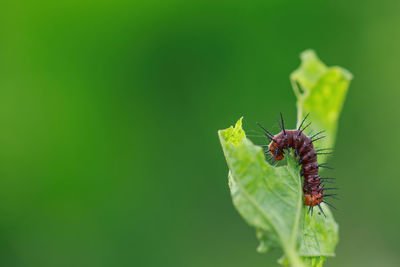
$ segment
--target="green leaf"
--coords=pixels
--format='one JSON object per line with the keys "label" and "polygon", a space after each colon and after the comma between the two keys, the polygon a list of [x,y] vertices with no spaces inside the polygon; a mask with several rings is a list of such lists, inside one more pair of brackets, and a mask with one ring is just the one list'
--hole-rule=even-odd
{"label": "green leaf", "polygon": [[303,209],[302,204],[302,188],[298,165],[292,157],[288,162],[288,166],[275,168],[266,163],[263,153],[260,147],[253,145],[251,141],[246,138],[242,126],[241,118],[234,127],[219,131],[219,137],[230,170],[229,183],[234,204],[247,223],[256,228],[262,241],[261,245],[265,251],[272,246],[281,247],[294,266],[304,266],[299,255],[296,251],[299,227],[301,214]]}
{"label": "green leaf", "polygon": [[257,229],[257,236],[260,241],[258,252],[267,252],[270,248],[277,247],[282,248],[286,257],[290,262],[292,266],[304,266],[300,256],[333,256],[335,246],[337,242],[337,226],[328,208],[323,205],[327,218],[320,216],[309,217],[303,205],[302,190],[302,181],[299,175],[300,170],[294,157],[288,155],[287,166],[273,167],[266,162],[261,148],[255,145],[247,139],[242,128],[241,118],[234,127],[219,131],[219,137],[229,168],[229,184],[234,204],[236,208],[249,225]]}
{"label": "green leaf", "polygon": [[322,134],[327,137],[318,141],[319,146],[326,148],[333,148],[335,140],[339,116],[345,99],[350,82],[352,78],[352,74],[346,70],[338,66],[328,67],[319,59],[313,50],[305,50],[300,56],[302,61],[300,67],[290,75],[293,88],[297,98],[297,103],[298,115],[297,120],[299,124],[306,114],[309,113],[308,121],[312,122],[309,128],[315,133],[321,130],[326,131]]}
{"label": "green leaf", "polygon": [[[319,211],[314,209],[314,217],[307,213],[307,207],[303,206],[302,179],[299,174],[300,170],[293,155],[287,155],[287,166],[273,167],[266,162],[262,149],[248,140],[242,127],[242,118],[234,126],[218,132],[220,140],[229,169],[229,185],[234,205],[238,211],[248,224],[255,228],[257,236],[260,242],[257,251],[264,253],[273,248],[283,249],[284,255],[279,262],[286,266],[309,266],[318,267],[322,265],[326,257],[335,256],[334,252],[338,239],[338,227],[328,206],[321,204],[326,216],[315,214]],[[313,122],[310,128],[314,132],[322,128],[326,131],[327,138],[319,140],[319,145],[332,147],[334,143],[338,120],[351,77],[350,73],[338,67],[327,67],[318,59],[313,51],[304,51],[301,56],[302,62],[300,67],[290,75],[298,101],[298,122],[300,123],[305,114],[310,112],[309,121]],[[302,91],[298,88],[297,83],[301,86]]]}
{"label": "green leaf", "polygon": [[[338,121],[352,76],[350,72],[338,66],[328,67],[319,59],[313,50],[306,50],[301,55],[301,64],[299,68],[293,72],[290,76],[293,88],[297,98],[298,119],[297,120],[299,125],[305,115],[309,113],[308,121],[312,122],[309,128],[313,134],[321,130],[325,131],[323,134],[325,138],[319,140],[314,144],[318,148],[333,148],[334,146],[337,129]],[[303,256],[308,256],[307,261],[310,266],[321,266],[325,257],[318,256],[334,256],[334,250],[338,240],[338,227],[332,216],[327,217],[332,219],[332,222],[328,224],[317,222],[318,218],[314,221],[309,221],[309,217],[305,216],[305,227],[302,237],[300,252]],[[325,162],[328,158],[324,154],[317,157],[319,163]],[[325,239],[323,243],[319,241]]]}

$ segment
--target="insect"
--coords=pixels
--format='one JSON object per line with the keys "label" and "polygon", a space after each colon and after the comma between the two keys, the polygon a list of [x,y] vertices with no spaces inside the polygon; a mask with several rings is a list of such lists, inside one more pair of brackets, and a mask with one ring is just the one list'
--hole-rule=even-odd
{"label": "insect", "polygon": [[309,206],[308,213],[313,214],[313,209],[316,205],[326,218],[326,216],[321,206],[322,201],[336,210],[334,206],[326,201],[326,197],[332,197],[337,199],[336,194],[326,193],[325,190],[333,190],[338,188],[325,188],[323,182],[330,183],[336,178],[328,177],[322,179],[319,175],[319,168],[325,168],[332,169],[332,168],[323,164],[319,164],[317,161],[317,156],[323,154],[331,154],[330,149],[320,149],[316,150],[313,143],[327,136],[319,136],[323,131],[318,132],[310,137],[305,134],[304,131],[311,123],[309,123],[302,128],[303,125],[309,114],[307,114],[297,129],[291,130],[285,129],[282,113],[280,113],[281,122],[277,121],[282,131],[275,135],[272,134],[259,123],[256,124],[261,127],[265,133],[266,137],[271,141],[268,145],[263,145],[266,149],[265,154],[271,156],[271,161],[273,162],[282,160],[284,158],[285,148],[289,154],[290,149],[294,149],[295,156],[298,160],[298,165],[302,165],[300,175],[304,177],[303,187],[304,205]]}

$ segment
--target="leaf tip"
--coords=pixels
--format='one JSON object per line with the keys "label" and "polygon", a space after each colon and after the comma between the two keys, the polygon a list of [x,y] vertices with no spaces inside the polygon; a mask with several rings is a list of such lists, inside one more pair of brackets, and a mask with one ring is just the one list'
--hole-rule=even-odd
{"label": "leaf tip", "polygon": [[229,128],[222,130],[218,130],[218,134],[226,143],[230,143],[236,145],[238,145],[246,136],[244,131],[242,127],[242,123],[243,117],[242,117],[236,122],[235,126],[230,126]]}
{"label": "leaf tip", "polygon": [[300,53],[301,64],[310,71],[309,67],[310,68],[321,69],[321,71],[326,69],[326,65],[322,62],[315,51],[311,49],[308,49]]}
{"label": "leaf tip", "polygon": [[354,76],[353,75],[351,72],[346,69],[342,68],[341,69],[342,73],[345,78],[350,81],[352,80]]}
{"label": "leaf tip", "polygon": [[302,61],[313,60],[317,59],[319,60],[316,54],[315,50],[311,49],[308,49],[300,53],[300,57]]}

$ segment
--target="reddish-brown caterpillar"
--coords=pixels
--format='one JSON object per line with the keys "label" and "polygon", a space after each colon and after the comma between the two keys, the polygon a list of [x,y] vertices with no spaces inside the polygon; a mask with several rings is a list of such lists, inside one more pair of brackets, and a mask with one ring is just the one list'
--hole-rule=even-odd
{"label": "reddish-brown caterpillar", "polygon": [[325,137],[325,136],[316,137],[324,131],[319,132],[310,137],[309,137],[303,132],[311,123],[307,124],[304,128],[301,129],[302,126],[309,114],[307,114],[298,128],[294,130],[286,130],[284,126],[284,121],[281,113],[281,125],[278,120],[278,123],[281,129],[281,132],[275,135],[272,134],[258,123],[257,123],[264,131],[266,136],[271,142],[266,146],[268,149],[265,153],[271,155],[272,162],[278,161],[284,159],[284,149],[286,149],[289,153],[290,149],[294,149],[295,157],[298,158],[298,164],[302,166],[300,175],[304,177],[303,189],[304,201],[304,205],[309,206],[308,212],[313,212],[313,207],[316,205],[325,216],[325,214],[320,204],[323,202],[336,209],[336,208],[325,200],[325,197],[336,197],[336,194],[327,194],[323,191],[338,188],[324,188],[323,182],[332,178],[321,178],[319,175],[319,167],[331,168],[323,164],[318,164],[317,159],[317,155],[322,154],[329,154],[332,152],[319,152],[324,151],[328,149],[322,149],[316,150],[312,143]]}

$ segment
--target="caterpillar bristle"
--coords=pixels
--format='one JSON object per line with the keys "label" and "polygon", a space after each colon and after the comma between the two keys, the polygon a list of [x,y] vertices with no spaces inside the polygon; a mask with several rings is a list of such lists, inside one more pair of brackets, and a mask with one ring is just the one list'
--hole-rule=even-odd
{"label": "caterpillar bristle", "polygon": [[327,168],[328,169],[332,169],[333,171],[334,168],[327,166],[323,164],[318,164],[318,167]]}
{"label": "caterpillar bristle", "polygon": [[303,124],[309,115],[309,113],[307,113],[307,114],[304,118],[297,130],[299,131],[301,128]]}
{"label": "caterpillar bristle", "polygon": [[326,137],[327,136],[322,136],[320,137],[319,137],[313,140],[311,138],[311,142],[313,142],[317,141]]}
{"label": "caterpillar bristle", "polygon": [[281,127],[283,131],[284,135],[286,135],[286,133],[284,125],[284,121],[282,113],[280,112],[281,121],[282,127]]}
{"label": "caterpillar bristle", "polygon": [[276,158],[278,153],[275,153],[274,157],[273,155],[273,162],[275,162]]}
{"label": "caterpillar bristle", "polygon": [[311,126],[311,122],[307,124],[303,129],[298,132],[300,133],[297,133],[298,137],[310,124]]}
{"label": "caterpillar bristle", "polygon": [[279,117],[276,117],[276,121],[278,125],[281,130],[282,132],[283,130],[283,128],[278,118]]}
{"label": "caterpillar bristle", "polygon": [[269,132],[266,128],[261,125],[260,123],[256,122],[256,123],[259,127],[263,129],[267,136],[269,136],[271,139],[272,140],[274,136],[273,134]]}
{"label": "caterpillar bristle", "polygon": [[308,213],[309,215],[311,210],[311,218],[313,215],[313,210],[314,206],[309,206]]}
{"label": "caterpillar bristle", "polygon": [[325,217],[326,219],[326,216],[321,206],[320,205],[319,203],[318,206],[320,210]]}
{"label": "caterpillar bristle", "polygon": [[324,200],[323,199],[323,203],[324,203],[336,210],[338,210],[336,207]]}
{"label": "caterpillar bristle", "polygon": [[333,177],[323,177],[320,179],[324,180],[325,179],[329,179],[327,180],[332,179],[337,179]]}
{"label": "caterpillar bristle", "polygon": [[316,153],[316,155],[324,155],[333,154],[333,152],[328,152],[324,153]]}
{"label": "caterpillar bristle", "polygon": [[324,130],[322,130],[310,137],[310,139],[312,139],[318,135],[326,131]]}

